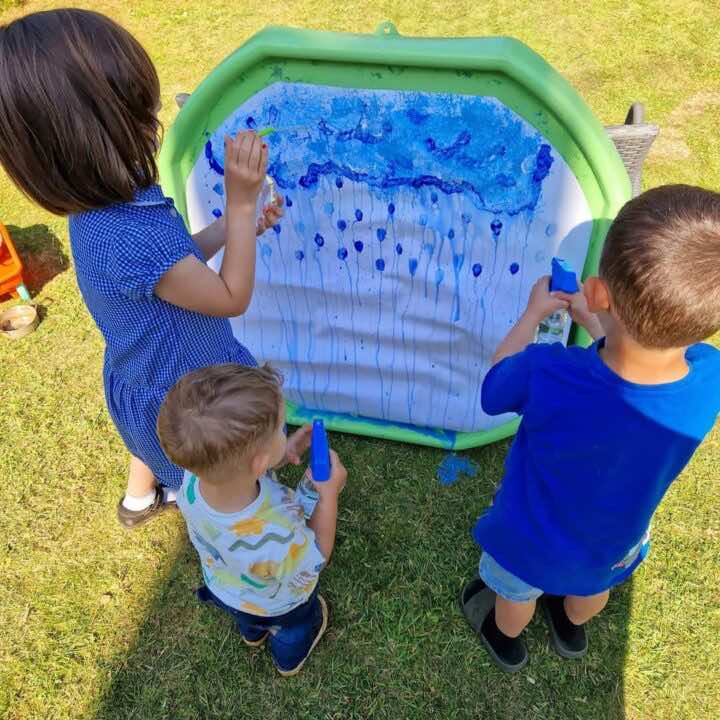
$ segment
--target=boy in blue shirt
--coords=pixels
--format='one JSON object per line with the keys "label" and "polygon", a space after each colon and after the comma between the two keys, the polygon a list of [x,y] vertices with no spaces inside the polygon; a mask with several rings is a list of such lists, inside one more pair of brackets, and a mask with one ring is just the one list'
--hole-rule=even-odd
{"label": "boy in blue shirt", "polygon": [[[626,203],[607,234],[598,277],[588,277],[580,294],[549,293],[547,277],[540,280],[533,289],[526,311],[498,348],[482,389],[482,406],[489,415],[516,411],[523,419],[506,462],[505,476],[491,507],[478,520],[473,535],[483,549],[477,578],[464,587],[461,599],[462,610],[497,665],[510,673],[523,668],[529,656],[520,636],[540,602],[556,651],[564,657],[579,658],[588,651],[584,624],[606,606],[610,588],[629,577],[647,554],[649,523],[661,499],[715,423],[720,407],[720,350],[699,342],[720,330],[720,194],[680,185],[655,188]],[[541,319],[562,307],[597,340],[590,348],[531,344]]]}

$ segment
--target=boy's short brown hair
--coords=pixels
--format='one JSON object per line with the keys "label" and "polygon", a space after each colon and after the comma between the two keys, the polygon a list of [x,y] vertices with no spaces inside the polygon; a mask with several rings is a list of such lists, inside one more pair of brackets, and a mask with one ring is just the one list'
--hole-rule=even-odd
{"label": "boy's short brown hair", "polygon": [[279,424],[282,400],[281,375],[268,365],[256,369],[236,364],[223,364],[194,371],[181,378],[169,392],[159,412],[157,427],[160,442],[167,455],[174,463],[195,473],[200,473],[225,462],[245,457],[276,431]]}
{"label": "boy's short brown hair", "polygon": [[52,213],[66,215],[131,201],[136,190],[157,182],[156,154],[160,127],[157,116],[160,99],[159,82],[155,68],[141,45],[117,23],[98,13],[74,8],[33,13],[0,28],[0,162],[16,185],[33,200]]}
{"label": "boy's short brown hair", "polygon": [[668,185],[649,190],[625,204],[608,231],[600,264],[600,275],[608,285],[612,298],[612,308],[633,338],[645,348],[669,348],[684,347],[708,338],[720,328],[720,194],[688,185]]}

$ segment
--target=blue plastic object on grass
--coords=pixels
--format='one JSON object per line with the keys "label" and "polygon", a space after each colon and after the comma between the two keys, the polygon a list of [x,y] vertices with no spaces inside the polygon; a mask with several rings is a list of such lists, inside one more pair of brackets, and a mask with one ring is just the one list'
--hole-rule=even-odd
{"label": "blue plastic object on grass", "polygon": [[310,467],[314,481],[323,482],[329,480],[331,473],[331,467],[328,438],[324,426],[323,420],[315,419],[312,427],[310,457]]}

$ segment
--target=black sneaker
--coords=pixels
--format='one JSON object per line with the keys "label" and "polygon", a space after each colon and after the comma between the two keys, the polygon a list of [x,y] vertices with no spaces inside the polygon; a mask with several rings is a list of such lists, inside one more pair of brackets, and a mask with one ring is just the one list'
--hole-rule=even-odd
{"label": "black sneaker", "polygon": [[118,502],[117,511],[117,518],[119,523],[126,529],[133,529],[142,525],[160,514],[166,510],[176,508],[177,506],[175,501],[166,502],[164,493],[162,487],[157,486],[155,490],[155,497],[152,502],[148,507],[138,511],[129,510],[123,504],[124,497]]}
{"label": "black sneaker", "polygon": [[519,637],[511,638],[500,631],[495,622],[495,594],[479,577],[464,586],[460,599],[460,604],[463,614],[470,625],[479,636],[494,663],[506,672],[513,673],[522,669],[528,663],[528,654],[525,644]]}
{"label": "black sneaker", "polygon": [[588,651],[588,641],[584,625],[576,625],[569,620],[564,608],[564,597],[545,594],[540,601],[544,616],[549,628],[553,646],[557,653],[564,658],[575,659],[583,657]]}

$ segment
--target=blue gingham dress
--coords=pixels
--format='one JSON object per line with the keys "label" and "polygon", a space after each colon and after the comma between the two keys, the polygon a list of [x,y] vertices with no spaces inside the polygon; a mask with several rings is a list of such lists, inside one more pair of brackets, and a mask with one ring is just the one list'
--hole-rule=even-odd
{"label": "blue gingham dress", "polygon": [[210,365],[229,362],[255,366],[256,360],[233,336],[229,321],[196,313],[165,302],[154,294],[155,286],[166,271],[190,254],[204,262],[204,257],[189,234],[171,199],[165,197],[158,185],[137,191],[134,202],[77,214],[69,218],[70,239],[79,287],[86,305],[105,339],[104,384],[107,405],[112,419],[129,451],[148,465],[162,485],[177,489],[181,484],[184,471],[170,462],[160,446],[156,432],[156,422],[160,406],[168,390],[187,372]]}

